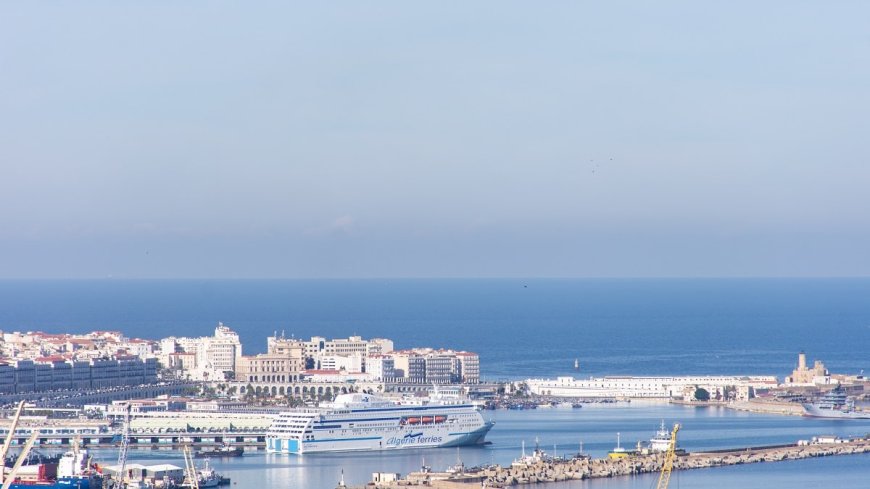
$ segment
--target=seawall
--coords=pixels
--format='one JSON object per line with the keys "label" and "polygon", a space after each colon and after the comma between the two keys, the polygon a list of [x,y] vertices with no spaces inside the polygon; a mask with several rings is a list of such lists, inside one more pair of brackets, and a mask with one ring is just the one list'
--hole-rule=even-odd
{"label": "seawall", "polygon": [[[664,458],[662,454],[616,459],[594,459],[550,460],[519,467],[514,466],[508,467],[495,466],[472,474],[411,474],[405,479],[387,483],[370,483],[367,487],[392,488],[420,485],[443,489],[450,489],[480,487],[483,483],[487,487],[505,487],[531,483],[539,483],[621,476],[656,472],[660,471]],[[839,443],[748,448],[710,452],[700,452],[680,455],[675,459],[674,470],[683,470],[754,463],[804,459],[814,457],[848,455],[870,453],[870,438]]]}

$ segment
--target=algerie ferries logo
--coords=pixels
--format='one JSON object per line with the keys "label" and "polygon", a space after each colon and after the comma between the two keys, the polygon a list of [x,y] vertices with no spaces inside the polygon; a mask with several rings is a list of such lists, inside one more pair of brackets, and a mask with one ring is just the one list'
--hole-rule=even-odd
{"label": "algerie ferries logo", "polygon": [[399,446],[415,444],[428,444],[439,443],[442,441],[442,437],[438,436],[423,436],[423,432],[418,432],[416,433],[410,432],[401,437],[392,437],[387,440],[387,445],[394,446]]}

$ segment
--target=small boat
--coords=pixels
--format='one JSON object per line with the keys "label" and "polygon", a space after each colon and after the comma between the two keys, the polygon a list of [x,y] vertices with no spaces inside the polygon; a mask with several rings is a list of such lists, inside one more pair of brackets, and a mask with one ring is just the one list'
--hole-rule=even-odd
{"label": "small boat", "polygon": [[244,449],[241,447],[233,447],[227,444],[222,445],[211,449],[203,449],[199,450],[194,453],[194,458],[210,458],[233,457],[238,457],[244,455]]}

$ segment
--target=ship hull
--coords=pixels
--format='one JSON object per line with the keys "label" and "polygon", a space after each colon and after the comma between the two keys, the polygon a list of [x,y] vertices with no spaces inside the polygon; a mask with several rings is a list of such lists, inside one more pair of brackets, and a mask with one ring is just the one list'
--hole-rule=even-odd
{"label": "ship hull", "polygon": [[806,416],[824,418],[847,419],[870,419],[870,411],[844,411],[832,409],[822,409],[813,404],[803,404]]}
{"label": "ship hull", "polygon": [[10,489],[102,489],[102,479],[95,477],[66,477],[50,482],[11,483]]}
{"label": "ship hull", "polygon": [[340,438],[328,438],[300,442],[294,439],[271,438],[267,440],[267,451],[275,453],[295,454],[329,452],[372,451],[468,446],[483,444],[486,436],[494,424],[487,422],[475,430],[467,432],[453,432],[447,427],[431,427],[415,429],[402,429],[371,436]]}

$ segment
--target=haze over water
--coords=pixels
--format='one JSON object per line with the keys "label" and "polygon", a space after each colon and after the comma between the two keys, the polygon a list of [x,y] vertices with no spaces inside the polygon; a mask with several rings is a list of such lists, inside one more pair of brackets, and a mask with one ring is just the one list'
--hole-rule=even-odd
{"label": "haze over water", "polygon": [[870,369],[870,279],[516,279],[444,280],[186,280],[0,281],[0,329],[83,332],[98,329],[120,330],[129,336],[155,339],[172,335],[211,335],[218,320],[239,331],[246,355],[264,351],[266,337],[276,332],[305,339],[311,336],[344,337],[355,334],[393,339],[397,348],[425,346],[471,350],[480,353],[483,376],[493,379],[579,374],[572,369],[575,357],[581,362],[579,375],[758,374],[785,376],[794,368],[797,351],[806,350],[810,360],[820,359],[835,373],[856,373]]}

